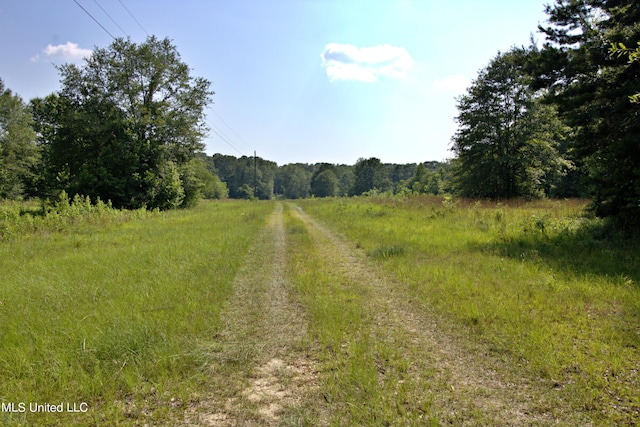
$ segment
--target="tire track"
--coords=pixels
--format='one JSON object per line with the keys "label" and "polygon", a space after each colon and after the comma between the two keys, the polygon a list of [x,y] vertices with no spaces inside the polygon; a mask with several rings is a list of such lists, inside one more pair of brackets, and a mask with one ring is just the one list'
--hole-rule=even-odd
{"label": "tire track", "polygon": [[221,315],[225,322],[225,328],[207,350],[213,362],[210,366],[212,389],[212,394],[201,401],[187,416],[186,425],[229,426],[244,425],[248,426],[279,425],[287,414],[294,413],[296,408],[316,385],[316,373],[315,362],[304,353],[302,343],[306,338],[307,326],[304,314],[300,307],[291,302],[285,276],[286,262],[286,245],[281,203],[277,205],[268,220],[266,226],[249,252],[246,261],[234,281],[235,294]]}
{"label": "tire track", "polygon": [[[294,204],[293,211],[305,225],[315,242],[318,251],[337,272],[352,283],[366,287],[370,312],[375,313],[376,325],[372,334],[374,339],[390,342],[402,349],[401,353],[411,358],[411,376],[417,380],[421,386],[428,387],[423,391],[434,396],[433,408],[439,423],[457,425],[479,425],[477,414],[497,426],[552,425],[590,425],[589,421],[576,414],[559,397],[549,402],[542,395],[539,384],[529,379],[519,376],[508,360],[497,360],[484,354],[480,357],[474,356],[487,350],[467,339],[452,336],[441,327],[442,321],[428,312],[427,307],[418,307],[406,297],[401,283],[383,272],[367,259],[365,255],[328,230]],[[431,378],[422,380],[425,372],[430,372]]]}

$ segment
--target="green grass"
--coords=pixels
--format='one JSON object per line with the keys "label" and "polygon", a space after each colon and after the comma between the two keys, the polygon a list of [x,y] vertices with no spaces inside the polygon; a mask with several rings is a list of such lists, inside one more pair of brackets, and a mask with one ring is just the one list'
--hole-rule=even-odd
{"label": "green grass", "polygon": [[[430,414],[430,407],[433,395],[417,378],[408,372],[413,358],[425,356],[421,354],[401,354],[394,341],[404,339],[393,332],[375,327],[375,312],[370,305],[368,284],[350,279],[326,259],[326,253],[316,246],[318,242],[310,236],[305,226],[288,208],[285,212],[285,223],[287,234],[288,277],[300,302],[306,310],[309,321],[310,349],[321,364],[320,389],[305,418],[308,425],[411,425],[424,424]],[[429,379],[429,372],[423,372],[423,380]]]}
{"label": "green grass", "polygon": [[89,411],[84,414],[23,414],[0,413],[0,423],[6,425],[121,425],[149,422],[159,425],[174,410],[184,410],[186,404],[206,387],[206,346],[220,327],[219,311],[231,294],[231,283],[254,236],[264,226],[264,217],[273,210],[271,203],[210,202],[191,210],[152,214],[145,219],[105,225],[78,221],[66,227],[64,233],[49,231],[6,240],[0,244],[0,378],[0,398],[3,402],[74,403],[87,402]]}
{"label": "green grass", "polygon": [[[640,422],[638,371],[640,364],[640,247],[633,241],[596,239],[599,221],[582,217],[583,201],[543,201],[500,204],[428,197],[296,200],[296,204],[331,229],[345,235],[367,260],[354,268],[377,268],[348,274],[331,255],[331,242],[313,232],[290,205],[285,205],[287,290],[304,311],[309,337],[299,345],[318,366],[317,389],[282,423],[346,425],[491,424],[496,415],[473,403],[474,390],[452,390],[445,371],[412,332],[393,320],[399,299],[385,300],[385,288],[366,281],[382,269],[393,279],[380,282],[406,291],[407,307],[437,322],[445,334],[466,342],[477,358],[513,367],[502,378],[526,377],[541,395],[539,415],[561,411],[548,402],[566,401],[578,420],[589,418],[596,425],[633,425]],[[88,403],[87,413],[38,414],[0,412],[1,425],[166,425],[182,419],[191,410],[205,405],[209,396],[233,392],[209,390],[225,378],[210,379],[223,322],[221,312],[233,294],[232,285],[250,247],[273,209],[272,202],[210,202],[186,211],[116,214],[103,207],[95,211],[80,199],[65,212],[38,213],[39,206],[0,205],[0,222],[5,228],[0,247],[0,400],[5,403]],[[238,362],[226,361],[225,370],[249,369],[244,354],[252,343],[238,343]]]}
{"label": "green grass", "polygon": [[583,202],[575,201],[545,201],[505,204],[459,201],[433,198],[305,200],[298,203],[307,212],[352,240],[376,262],[410,287],[410,297],[433,309],[452,325],[453,330],[485,345],[494,357],[509,359],[532,378],[542,380],[550,393],[561,393],[577,411],[584,412],[599,423],[632,425],[640,421],[640,400],[638,370],[640,358],[640,248],[636,242],[598,240],[592,237],[599,223],[582,217]]}

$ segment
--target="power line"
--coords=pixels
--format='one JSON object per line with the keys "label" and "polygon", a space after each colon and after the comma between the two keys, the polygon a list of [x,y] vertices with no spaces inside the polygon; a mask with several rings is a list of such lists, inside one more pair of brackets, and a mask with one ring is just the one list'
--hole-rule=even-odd
{"label": "power line", "polygon": [[215,110],[211,109],[211,110],[226,126],[245,146],[245,147],[251,149],[249,150],[253,150],[253,148],[247,143],[243,139],[217,112]]}
{"label": "power line", "polygon": [[105,32],[115,40],[116,38],[94,17],[76,0],[73,0],[81,9],[99,25]]}
{"label": "power line", "polygon": [[208,123],[210,127],[215,128],[215,130],[225,138],[228,140],[232,140],[219,126],[215,126],[210,122]]}
{"label": "power line", "polygon": [[110,19],[122,32],[125,36],[128,36],[127,32],[119,25],[105,9],[101,6],[97,0],[93,0],[96,4]]}
{"label": "power line", "polygon": [[119,2],[122,6],[129,14],[138,25],[145,33],[149,38],[149,34],[135,17],[131,12],[124,4],[121,0],[118,0]]}
{"label": "power line", "polygon": [[214,126],[210,123],[208,121],[208,125],[212,128],[211,131],[219,137],[219,138],[242,156],[243,156],[247,155],[244,153],[228,140],[218,132],[214,129],[213,130]]}

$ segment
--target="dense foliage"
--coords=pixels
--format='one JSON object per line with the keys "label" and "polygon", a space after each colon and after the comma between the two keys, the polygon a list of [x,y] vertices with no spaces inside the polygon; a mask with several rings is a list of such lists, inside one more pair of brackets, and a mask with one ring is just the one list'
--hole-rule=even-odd
{"label": "dense foliage", "polygon": [[640,38],[640,3],[634,0],[558,0],[555,5],[546,7],[550,25],[539,28],[546,36],[547,42],[532,59],[536,88],[547,88],[549,92],[548,101],[556,105],[562,118],[576,133],[571,148],[581,160],[589,177],[594,211],[600,216],[617,218],[622,224],[636,222],[640,216],[640,136],[639,104],[630,102],[629,97],[640,91],[640,63],[610,53],[611,46],[635,45]]}
{"label": "dense foliage", "polygon": [[180,55],[168,39],[162,40],[151,37],[139,45],[119,38],[107,49],[96,49],[83,66],[67,64],[60,67],[62,90],[43,99],[32,100],[36,128],[43,151],[45,170],[42,191],[44,195],[56,194],[61,190],[111,201],[115,207],[137,208],[143,206],[164,209],[190,205],[198,197],[201,187],[193,163],[195,154],[203,149],[202,138],[205,134],[204,110],[212,94],[207,79],[191,77],[187,64],[180,61]]}
{"label": "dense foliage", "polygon": [[560,142],[566,139],[570,131],[559,121],[554,108],[542,104],[530,86],[530,80],[523,69],[526,63],[527,51],[523,49],[513,49],[506,53],[499,53],[479,75],[465,94],[458,99],[458,130],[454,136],[452,149],[457,156],[454,170],[456,190],[464,196],[498,198],[531,197],[548,195],[570,165],[559,152]]}
{"label": "dense foliage", "polygon": [[27,196],[33,191],[37,174],[35,169],[39,160],[39,152],[35,142],[35,134],[32,128],[31,114],[24,104],[21,98],[5,88],[2,80],[0,78],[0,199],[6,198],[15,199]]}

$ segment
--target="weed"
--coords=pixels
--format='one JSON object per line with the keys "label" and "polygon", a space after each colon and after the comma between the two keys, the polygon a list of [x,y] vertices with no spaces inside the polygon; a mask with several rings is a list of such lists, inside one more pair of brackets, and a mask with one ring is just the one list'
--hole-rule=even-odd
{"label": "weed", "polygon": [[387,259],[391,257],[402,255],[405,251],[404,247],[395,245],[383,245],[385,246],[380,246],[368,252],[368,255],[374,258],[381,259]]}

